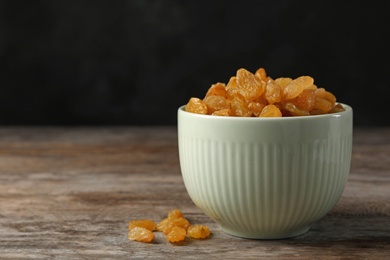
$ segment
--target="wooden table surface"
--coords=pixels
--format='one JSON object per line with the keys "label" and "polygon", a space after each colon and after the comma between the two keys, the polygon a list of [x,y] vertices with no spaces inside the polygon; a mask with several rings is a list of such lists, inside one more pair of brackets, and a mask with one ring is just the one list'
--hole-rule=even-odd
{"label": "wooden table surface", "polygon": [[[307,259],[329,258],[346,259],[390,259],[390,128],[355,128],[354,133],[354,144],[350,177],[342,197],[334,209],[320,221],[316,223],[308,233],[295,238],[280,240],[252,240],[233,237],[222,232],[220,228],[194,205],[185,190],[179,167],[177,143],[177,132],[175,127],[47,128],[43,127],[31,128],[0,128],[0,259],[141,259],[145,258],[176,259],[222,259],[288,258]],[[129,220],[147,218],[158,221],[165,217],[168,210],[179,208],[191,222],[209,225],[212,234],[211,238],[204,240],[187,239],[179,244],[172,244],[166,241],[163,233],[156,233],[155,242],[148,244],[127,240],[127,225]]]}

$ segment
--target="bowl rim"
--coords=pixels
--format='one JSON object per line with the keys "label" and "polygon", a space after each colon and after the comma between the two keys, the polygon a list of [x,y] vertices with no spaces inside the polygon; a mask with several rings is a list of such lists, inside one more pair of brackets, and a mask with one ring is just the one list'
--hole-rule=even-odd
{"label": "bowl rim", "polygon": [[287,121],[308,120],[324,118],[338,118],[348,113],[352,113],[353,111],[352,107],[344,103],[336,102],[342,105],[345,109],[345,111],[334,113],[316,115],[302,116],[280,117],[248,117],[226,116],[214,116],[210,115],[198,114],[190,112],[185,111],[185,105],[180,106],[178,109],[178,113],[182,113],[188,116],[206,119],[213,120],[220,120],[243,121]]}

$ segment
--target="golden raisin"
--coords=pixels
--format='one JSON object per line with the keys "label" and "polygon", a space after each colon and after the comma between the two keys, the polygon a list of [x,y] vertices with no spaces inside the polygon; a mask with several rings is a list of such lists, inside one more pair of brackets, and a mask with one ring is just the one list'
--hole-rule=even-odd
{"label": "golden raisin", "polygon": [[285,100],[289,100],[294,98],[301,94],[303,90],[309,87],[314,84],[314,80],[312,77],[308,76],[301,76],[291,81],[283,90],[283,97]]}
{"label": "golden raisin", "polygon": [[[303,76],[293,79],[286,77],[281,77],[274,80],[268,76],[264,68],[259,68],[254,74],[243,68],[237,70],[236,76],[231,77],[227,85],[219,82],[211,86],[208,90],[203,100],[195,98],[191,98],[187,104],[185,110],[189,112],[219,116],[237,116],[241,117],[276,116],[295,116],[314,115],[340,112],[345,110],[342,106],[336,104],[336,97],[330,92],[316,86],[312,77],[308,76]],[[275,105],[274,107],[269,105]]]}
{"label": "golden raisin", "polygon": [[207,107],[203,100],[202,100],[198,98],[192,97],[189,101],[185,107],[185,111],[200,114],[207,114]]}
{"label": "golden raisin", "polygon": [[261,96],[265,89],[265,87],[260,79],[250,72],[247,70],[242,68],[237,71],[236,76],[236,81],[238,90],[240,94],[244,96],[246,100],[251,101]]}
{"label": "golden raisin", "polygon": [[166,234],[166,239],[170,242],[174,242],[172,243],[179,242],[185,240],[186,234],[186,230],[180,227],[175,226],[169,231],[170,232]]}
{"label": "golden raisin", "polygon": [[161,232],[165,232],[164,231],[166,228],[167,224],[169,220],[169,218],[166,218],[162,220],[157,224],[156,229]]}
{"label": "golden raisin", "polygon": [[237,87],[237,83],[236,78],[235,76],[232,76],[229,80],[228,84],[226,86],[226,90],[228,91],[234,89],[238,88]]}
{"label": "golden raisin", "polygon": [[175,209],[168,212],[168,216],[162,220],[156,225],[154,221],[150,220],[143,219],[130,221],[129,224],[128,239],[131,240],[148,243],[154,241],[155,235],[152,231],[157,229],[159,231],[163,231],[168,241],[174,243],[179,242],[185,240],[186,236],[194,238],[207,238],[210,234],[210,229],[206,226],[196,224],[191,226],[189,221],[185,218],[181,211],[177,209]]}
{"label": "golden raisin", "polygon": [[287,85],[291,83],[292,79],[288,77],[281,77],[279,78],[278,78],[274,80],[277,85],[283,90]]}
{"label": "golden raisin", "polygon": [[322,98],[316,97],[314,104],[314,110],[320,110],[324,112],[325,113],[329,112],[333,107],[334,106],[331,102],[327,100]]}
{"label": "golden raisin", "polygon": [[252,115],[252,113],[248,107],[244,97],[240,94],[238,93],[232,94],[234,95],[229,96],[231,107],[231,111],[234,116],[244,117],[248,117]]}
{"label": "golden raisin", "polygon": [[258,117],[262,111],[265,106],[264,104],[257,102],[252,102],[248,104],[248,108],[252,113],[254,116]]}
{"label": "golden raisin", "polygon": [[225,97],[221,96],[218,96],[212,95],[204,98],[204,100],[203,100],[207,107],[208,114],[211,114],[216,111],[223,109],[230,108],[230,103]]}
{"label": "golden raisin", "polygon": [[344,107],[340,104],[336,104],[332,109],[330,112],[332,113],[336,113],[345,111]]}
{"label": "golden raisin", "polygon": [[141,227],[135,227],[128,231],[128,239],[136,241],[148,243],[152,241],[155,237],[154,233],[151,231],[145,228]]}
{"label": "golden raisin", "polygon": [[310,111],[310,115],[319,115],[326,114],[326,112],[322,110],[318,109],[314,109]]}
{"label": "golden raisin", "polygon": [[281,101],[282,97],[281,87],[274,82],[274,80],[270,79],[267,82],[266,88],[265,91],[265,95],[266,99],[269,104],[279,103]]}
{"label": "golden raisin", "polygon": [[188,236],[192,238],[202,239],[206,238],[210,236],[210,231],[208,227],[203,225],[197,224],[190,226],[187,231]]}
{"label": "golden raisin", "polygon": [[221,96],[226,98],[227,97],[227,93],[226,88],[224,83],[215,83],[217,84],[213,84],[208,90],[205,97],[212,96]]}
{"label": "golden raisin", "polygon": [[255,72],[255,76],[256,76],[264,82],[267,82],[267,76],[266,72],[264,68],[260,68]]}
{"label": "golden raisin", "polygon": [[327,91],[323,88],[319,88],[315,90],[315,96],[319,98],[321,98],[327,100],[333,104],[335,104],[336,100],[336,98],[332,93]]}
{"label": "golden raisin", "polygon": [[256,98],[253,102],[255,102],[263,104],[264,106],[268,105],[268,102],[266,98],[265,91],[264,92],[260,97]]}
{"label": "golden raisin", "polygon": [[170,232],[170,228],[171,229],[174,227],[180,227],[184,229],[185,230],[187,230],[190,225],[190,223],[187,219],[183,217],[178,217],[180,218],[168,218],[168,222],[166,224],[165,228],[163,232],[166,234]]}
{"label": "golden raisin", "polygon": [[274,105],[267,105],[262,111],[259,116],[260,117],[281,117],[282,115],[282,114],[279,108]]}
{"label": "golden raisin", "polygon": [[168,212],[168,218],[180,218],[184,217],[184,216],[180,210],[179,209],[175,209]]}
{"label": "golden raisin", "polygon": [[212,115],[217,116],[228,116],[232,115],[231,109],[229,108],[225,108],[227,109],[223,109],[213,112]]}
{"label": "golden raisin", "polygon": [[229,79],[228,85],[227,83],[226,88],[228,98],[229,100],[231,96],[237,93],[238,93],[239,89],[237,87],[237,83],[236,78],[237,77],[233,76]]}
{"label": "golden raisin", "polygon": [[315,91],[312,89],[304,89],[301,94],[300,94],[295,98],[289,101],[293,104],[299,108],[303,110],[309,111],[313,109],[314,108],[315,100]]}
{"label": "golden raisin", "polygon": [[299,108],[292,103],[289,102],[285,104],[284,103],[283,108],[286,110],[292,115],[295,116],[307,116],[311,114],[307,111]]}
{"label": "golden raisin", "polygon": [[144,219],[142,220],[133,220],[129,222],[128,228],[129,230],[135,227],[142,227],[147,229],[151,231],[154,231],[156,228],[156,224],[155,222],[151,220]]}

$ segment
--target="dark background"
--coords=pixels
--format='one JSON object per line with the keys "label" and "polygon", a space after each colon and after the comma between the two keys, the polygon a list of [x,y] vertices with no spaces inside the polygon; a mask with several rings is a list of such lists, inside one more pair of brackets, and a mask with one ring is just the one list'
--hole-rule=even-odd
{"label": "dark background", "polygon": [[186,103],[191,96],[202,97],[213,82],[227,82],[240,66],[253,71],[263,66],[271,77],[311,75],[316,84],[334,93],[340,102],[350,104],[354,109],[354,123],[359,126],[377,126],[390,125],[389,57],[390,1],[295,1],[291,0],[245,1],[159,1],[143,0],[121,1],[27,1],[9,0],[0,2],[0,125],[175,125],[177,107]]}

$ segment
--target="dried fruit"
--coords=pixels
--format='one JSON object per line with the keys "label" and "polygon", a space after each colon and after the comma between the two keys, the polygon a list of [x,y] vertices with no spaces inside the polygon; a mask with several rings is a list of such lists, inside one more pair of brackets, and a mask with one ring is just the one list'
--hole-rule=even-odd
{"label": "dried fruit", "polygon": [[260,68],[256,71],[255,76],[256,76],[264,82],[267,82],[267,74],[264,68]]}
{"label": "dried fruit", "polygon": [[319,88],[315,90],[315,96],[319,98],[321,98],[327,100],[333,104],[336,102],[336,97],[331,93],[327,91],[323,88]]}
{"label": "dried fruit", "polygon": [[189,112],[200,114],[207,114],[207,106],[204,102],[204,101],[198,98],[192,97],[187,104],[185,108],[186,111]]}
{"label": "dried fruit", "polygon": [[311,114],[307,111],[299,108],[292,103],[288,102],[283,105],[283,109],[287,110],[291,115],[296,116],[307,116]]}
{"label": "dried fruit", "polygon": [[297,107],[303,110],[309,111],[313,109],[315,104],[315,98],[316,100],[315,91],[312,89],[304,89],[300,95],[299,95],[295,98],[289,101]]}
{"label": "dried fruit", "polygon": [[279,103],[281,101],[282,97],[282,93],[283,93],[280,86],[276,84],[274,80],[270,79],[269,79],[266,86],[265,92],[265,96],[268,103],[269,104]]}
{"label": "dried fruit", "polygon": [[217,116],[231,116],[232,114],[231,109],[229,108],[225,109],[222,109],[218,111],[213,112],[212,115]]}
{"label": "dried fruit", "polygon": [[164,232],[164,231],[166,228],[167,224],[169,220],[169,218],[164,218],[166,219],[161,220],[157,225],[156,227],[157,231]]}
{"label": "dried fruit", "polygon": [[186,230],[180,227],[179,227],[176,226],[171,229],[170,229],[169,233],[166,234],[166,237],[169,242],[180,242],[184,240],[186,236]]}
{"label": "dried fruit", "polygon": [[258,117],[266,105],[263,104],[258,102],[252,102],[248,104],[248,108],[254,116]]}
{"label": "dried fruit", "polygon": [[168,212],[168,218],[183,218],[184,216],[180,210],[179,209],[175,209]]}
{"label": "dried fruit", "polygon": [[291,83],[292,79],[288,77],[282,77],[275,79],[275,83],[279,86],[280,86],[282,90],[289,84]]}
{"label": "dried fruit", "polygon": [[213,84],[208,90],[205,97],[212,96],[219,96],[227,98],[227,93],[226,88],[224,83],[215,83],[217,84]]}
{"label": "dried fruit", "polygon": [[229,79],[228,85],[227,83],[226,88],[227,91],[236,89],[237,87],[237,83],[236,78],[237,77],[233,76]]}
{"label": "dried fruit", "polygon": [[341,104],[336,104],[336,97],[330,92],[316,86],[312,77],[308,76],[302,76],[295,79],[287,77],[276,78],[275,80],[268,76],[264,68],[259,68],[254,74],[243,68],[237,70],[236,75],[231,77],[227,85],[220,82],[212,85],[208,90],[203,100],[196,98],[191,98],[185,107],[185,111],[201,114],[220,116],[254,117],[305,116],[341,112],[345,110]]}
{"label": "dried fruit", "polygon": [[196,224],[190,226],[187,231],[188,236],[193,238],[202,239],[206,238],[210,236],[210,231],[208,227],[203,225]]}
{"label": "dried fruit", "polygon": [[197,238],[204,238],[210,236],[210,231],[207,226],[199,225],[195,225],[191,226],[189,221],[185,218],[181,211],[177,209],[175,209],[168,212],[168,216],[162,220],[156,225],[154,221],[150,220],[134,220],[129,222],[128,239],[143,242],[151,242],[155,237],[153,230],[162,231],[165,235],[167,240],[174,243],[179,242],[185,240],[186,236]]}
{"label": "dried fruit", "polygon": [[325,99],[316,97],[314,104],[314,110],[319,110],[324,112],[322,113],[326,113],[329,112],[333,108],[333,104],[329,101]]}
{"label": "dried fruit", "polygon": [[248,117],[252,115],[252,113],[248,107],[247,103],[246,102],[245,97],[238,93],[232,94],[234,95],[229,96],[231,107],[231,111],[233,115],[241,117]]}
{"label": "dried fruit", "polygon": [[284,100],[288,100],[292,99],[296,97],[305,89],[313,85],[314,81],[314,79],[312,77],[308,76],[302,76],[295,79],[288,84],[283,90],[283,96]]}
{"label": "dried fruit", "polygon": [[135,227],[142,227],[147,229],[151,231],[157,230],[156,229],[156,223],[152,220],[142,219],[144,220],[133,220],[129,222],[128,229],[130,230]]}
{"label": "dried fruit", "polygon": [[190,222],[186,219],[180,210],[176,209],[172,210],[168,213],[168,217],[162,220],[157,226],[157,230],[160,231],[164,232],[165,234],[169,233],[172,228],[176,226],[176,227],[180,227],[186,230],[190,226]]}
{"label": "dried fruit", "polygon": [[135,227],[128,231],[128,239],[136,241],[148,243],[152,241],[155,237],[154,233],[151,231],[145,228],[141,227]]}
{"label": "dried fruit", "polygon": [[190,225],[190,222],[186,219],[184,217],[174,218],[169,218],[168,216],[168,220],[163,231],[165,234],[169,233],[172,228],[175,227],[180,227],[184,229],[185,230],[187,230]]}
{"label": "dried fruit", "polygon": [[332,109],[332,110],[328,112],[332,113],[336,113],[344,111],[344,109],[341,104],[336,104]]}
{"label": "dried fruit", "polygon": [[236,77],[237,87],[239,89],[239,93],[243,96],[244,96],[246,100],[251,101],[252,101],[261,96],[261,95],[264,91],[265,87],[260,79],[250,72],[245,69],[242,68],[237,71]]}
{"label": "dried fruit", "polygon": [[280,112],[279,108],[274,105],[267,105],[262,111],[259,116],[260,117],[281,117],[282,115],[281,110]]}
{"label": "dried fruit", "polygon": [[216,111],[223,109],[229,109],[230,107],[230,103],[225,97],[221,96],[218,96],[212,95],[204,98],[204,100],[203,100],[207,107],[207,111],[210,113],[214,113]]}

